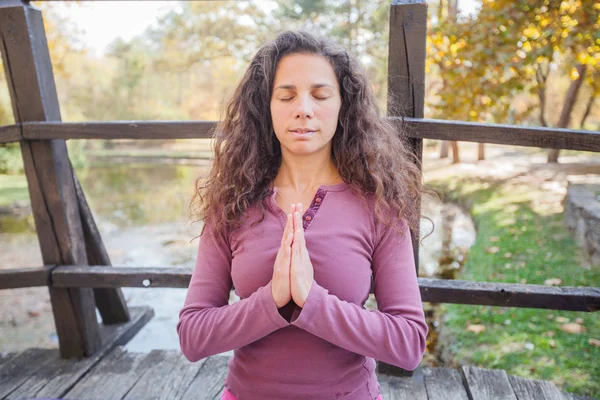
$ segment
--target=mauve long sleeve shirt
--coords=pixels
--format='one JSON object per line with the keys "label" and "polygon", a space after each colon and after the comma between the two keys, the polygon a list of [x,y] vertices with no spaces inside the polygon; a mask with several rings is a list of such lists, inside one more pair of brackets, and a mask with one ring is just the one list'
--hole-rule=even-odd
{"label": "mauve long sleeve shirt", "polygon": [[[415,269],[413,250],[408,225],[404,219],[398,222],[403,238],[392,228],[376,222],[371,199],[364,202],[351,191],[348,183],[321,185],[303,219],[307,249],[314,269],[314,280],[303,309],[291,302],[278,310],[272,295],[271,284],[274,265],[286,222],[286,212],[275,202],[276,186],[266,199],[265,220],[251,227],[259,214],[257,207],[248,209],[249,217],[243,225],[223,238],[215,236],[209,220],[200,238],[196,263],[177,327],[182,352],[192,362],[233,349],[224,386],[240,400],[357,400],[376,399],[380,392],[375,369],[377,360],[411,370],[417,367],[424,354],[428,329],[425,319]],[[378,310],[366,310],[364,306],[370,291],[372,278]],[[241,300],[228,305],[232,284]]]}

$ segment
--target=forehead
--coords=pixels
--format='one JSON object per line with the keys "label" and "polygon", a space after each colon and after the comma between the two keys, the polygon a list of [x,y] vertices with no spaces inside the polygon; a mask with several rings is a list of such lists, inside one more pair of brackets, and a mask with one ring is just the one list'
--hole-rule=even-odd
{"label": "forehead", "polygon": [[332,67],[328,60],[324,56],[313,54],[292,54],[284,57],[279,61],[276,71],[274,82],[274,87],[280,85],[309,86],[316,83],[326,83],[338,88],[336,76]]}

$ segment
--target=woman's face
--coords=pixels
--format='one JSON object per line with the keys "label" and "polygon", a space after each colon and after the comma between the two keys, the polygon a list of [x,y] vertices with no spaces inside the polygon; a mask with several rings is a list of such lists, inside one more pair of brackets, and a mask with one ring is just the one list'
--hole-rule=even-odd
{"label": "woman's face", "polygon": [[291,54],[282,58],[277,66],[271,99],[270,107],[275,134],[282,145],[282,154],[291,153],[299,155],[306,155],[326,151],[331,155],[331,140],[336,131],[341,104],[340,89],[333,68],[325,57],[313,54]]}

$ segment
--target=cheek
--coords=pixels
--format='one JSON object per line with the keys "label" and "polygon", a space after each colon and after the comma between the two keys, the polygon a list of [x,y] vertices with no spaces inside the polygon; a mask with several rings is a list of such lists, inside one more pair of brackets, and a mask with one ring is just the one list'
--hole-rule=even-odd
{"label": "cheek", "polygon": [[325,122],[329,125],[337,125],[337,121],[339,116],[340,107],[336,105],[324,107],[321,108],[318,116],[321,121]]}
{"label": "cheek", "polygon": [[280,107],[274,106],[272,105],[270,109],[271,113],[271,117],[274,129],[278,130],[277,129],[280,124],[281,125],[282,121],[285,119],[283,115],[283,111]]}

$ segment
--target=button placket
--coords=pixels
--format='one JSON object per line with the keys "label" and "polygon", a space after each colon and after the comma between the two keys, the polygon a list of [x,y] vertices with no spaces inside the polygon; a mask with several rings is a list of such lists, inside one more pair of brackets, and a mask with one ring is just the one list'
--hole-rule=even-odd
{"label": "button placket", "polygon": [[328,192],[325,189],[319,188],[311,204],[304,214],[303,219],[303,228],[306,230],[314,218],[324,199]]}

